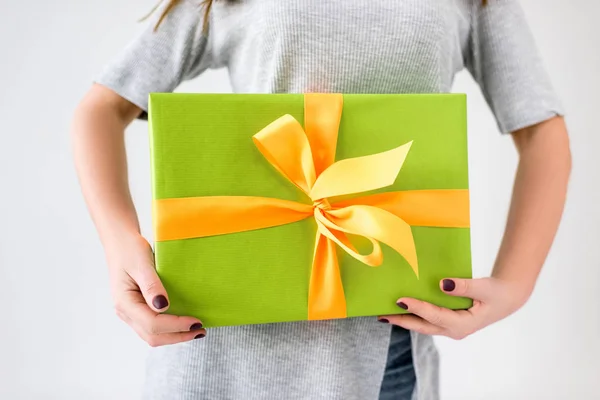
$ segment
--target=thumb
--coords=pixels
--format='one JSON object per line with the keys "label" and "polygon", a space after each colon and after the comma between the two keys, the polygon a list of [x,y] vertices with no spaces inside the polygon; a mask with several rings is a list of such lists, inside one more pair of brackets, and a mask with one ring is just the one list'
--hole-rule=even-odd
{"label": "thumb", "polygon": [[488,298],[492,290],[490,278],[470,279],[447,278],[440,281],[440,288],[446,293],[453,296],[464,297],[470,298],[476,300],[484,301]]}
{"label": "thumb", "polygon": [[139,263],[128,271],[128,272],[139,288],[146,302],[151,309],[157,312],[165,311],[169,307],[168,295],[154,267],[154,258],[153,253],[149,245],[148,246],[147,250]]}

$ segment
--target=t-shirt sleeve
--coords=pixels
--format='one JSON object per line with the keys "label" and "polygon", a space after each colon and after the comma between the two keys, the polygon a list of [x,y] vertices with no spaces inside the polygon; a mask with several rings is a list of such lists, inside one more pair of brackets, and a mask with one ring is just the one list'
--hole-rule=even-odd
{"label": "t-shirt sleeve", "polygon": [[211,61],[208,38],[203,29],[203,10],[196,1],[184,0],[173,8],[156,29],[156,24],[166,5],[162,6],[154,12],[143,30],[121,50],[119,54],[106,65],[93,81],[111,89],[124,98],[138,106],[144,111],[139,118],[147,119],[148,97],[151,92],[173,92],[181,82],[196,77],[209,67]]}
{"label": "t-shirt sleeve", "polygon": [[509,133],[521,128],[527,127],[564,113],[563,107],[553,87],[525,16],[518,0],[492,0],[484,7],[481,0],[474,0],[472,15],[472,29],[466,59],[466,67],[480,87],[484,96],[496,119],[498,127],[502,133]]}

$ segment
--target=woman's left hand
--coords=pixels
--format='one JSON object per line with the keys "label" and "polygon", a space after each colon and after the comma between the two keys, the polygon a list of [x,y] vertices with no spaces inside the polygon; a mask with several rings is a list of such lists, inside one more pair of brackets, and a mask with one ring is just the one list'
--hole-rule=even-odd
{"label": "woman's left hand", "polygon": [[458,340],[465,338],[481,329],[506,317],[518,310],[525,303],[531,292],[518,284],[491,277],[478,279],[457,279],[453,278],[440,281],[440,288],[443,292],[453,296],[465,297],[473,299],[473,306],[467,310],[451,310],[412,298],[400,298],[397,303],[400,308],[407,310],[409,314],[379,316],[379,320],[427,335],[442,335]]}

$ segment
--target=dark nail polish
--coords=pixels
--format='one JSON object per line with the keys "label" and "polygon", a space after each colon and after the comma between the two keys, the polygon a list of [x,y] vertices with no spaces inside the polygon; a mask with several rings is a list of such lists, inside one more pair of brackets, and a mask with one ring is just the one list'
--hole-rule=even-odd
{"label": "dark nail polish", "polygon": [[455,289],[456,285],[454,281],[450,279],[444,279],[442,283],[443,289],[443,290],[447,292],[451,292]]}
{"label": "dark nail polish", "polygon": [[408,306],[403,302],[398,302],[397,305],[401,308],[405,310],[409,309],[408,308]]}
{"label": "dark nail polish", "polygon": [[155,308],[160,310],[161,309],[165,308],[168,306],[168,302],[165,296],[161,295],[157,295],[152,301],[152,303]]}
{"label": "dark nail polish", "polygon": [[194,339],[200,339],[205,337],[205,334],[203,333],[199,333],[201,334],[196,335]]}
{"label": "dark nail polish", "polygon": [[190,330],[191,331],[198,330],[202,328],[203,326],[203,324],[199,322],[197,323],[195,323],[191,325]]}
{"label": "dark nail polish", "polygon": [[385,323],[389,323],[389,320],[384,318],[378,319],[379,322]]}

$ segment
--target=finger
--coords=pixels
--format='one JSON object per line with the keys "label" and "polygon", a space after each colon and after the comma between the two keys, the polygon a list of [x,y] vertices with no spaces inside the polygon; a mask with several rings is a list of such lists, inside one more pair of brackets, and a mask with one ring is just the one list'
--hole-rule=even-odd
{"label": "finger", "polygon": [[439,335],[443,333],[443,328],[439,326],[431,324],[431,323],[417,316],[408,314],[401,315],[394,315],[386,316],[379,318],[379,321],[384,322],[388,322],[391,324],[410,330],[418,332],[422,334],[429,335]]}
{"label": "finger", "polygon": [[488,278],[474,279],[447,278],[440,281],[440,288],[446,293],[453,296],[464,297],[484,301],[490,297],[493,290],[492,280]]}
{"label": "finger", "polygon": [[139,261],[137,265],[132,266],[126,270],[128,273],[138,286],[148,306],[155,311],[163,312],[168,308],[169,304],[167,293],[155,270],[152,251],[149,245],[148,247],[147,257]]}
{"label": "finger", "polygon": [[197,331],[173,333],[154,334],[150,334],[140,326],[134,323],[132,327],[139,337],[152,347],[156,347],[175,344],[190,341],[196,339],[203,339],[206,335],[206,330],[202,329]]}
{"label": "finger", "polygon": [[454,325],[457,317],[454,312],[448,309],[437,306],[430,303],[415,299],[409,298],[402,298],[397,303],[399,307],[410,312],[411,313],[416,315],[434,325],[446,328]]}
{"label": "finger", "polygon": [[181,332],[196,331],[202,329],[202,322],[196,318],[187,316],[180,316],[157,313],[150,309],[139,292],[126,292],[118,303],[118,313],[123,314],[122,319],[127,319],[131,321],[130,325],[134,325],[138,326],[150,335]]}

